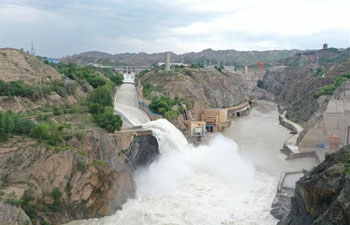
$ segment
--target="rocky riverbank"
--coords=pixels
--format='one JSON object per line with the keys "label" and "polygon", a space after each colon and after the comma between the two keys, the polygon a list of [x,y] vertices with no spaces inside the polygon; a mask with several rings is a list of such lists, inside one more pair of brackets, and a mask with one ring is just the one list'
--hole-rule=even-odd
{"label": "rocky riverbank", "polygon": [[350,224],[350,151],[350,147],[346,146],[338,152],[328,156],[325,161],[315,168],[305,174],[296,184],[296,188],[294,196],[292,200],[292,208],[289,213],[287,219],[279,221],[278,225],[335,225],[346,225]]}

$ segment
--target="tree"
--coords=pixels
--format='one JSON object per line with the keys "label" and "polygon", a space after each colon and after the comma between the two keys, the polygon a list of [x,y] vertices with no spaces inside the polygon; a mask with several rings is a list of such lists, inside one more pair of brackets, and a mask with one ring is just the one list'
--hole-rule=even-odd
{"label": "tree", "polygon": [[109,77],[111,81],[115,83],[117,85],[121,85],[123,83],[123,79],[122,75],[118,74],[112,74],[114,75],[110,75],[110,77]]}
{"label": "tree", "polygon": [[103,107],[108,106],[112,106],[113,104],[112,99],[112,95],[111,97],[112,92],[111,88],[109,86],[105,85],[106,86],[101,86],[93,90],[91,94],[88,97],[88,101],[89,105],[93,103],[95,103],[100,105]]}
{"label": "tree", "polygon": [[110,132],[114,132],[116,130],[120,130],[122,126],[122,120],[120,116],[118,115],[114,115],[114,113],[109,110],[107,110],[103,113],[101,113],[97,115],[97,121],[100,127],[104,128],[108,131]]}

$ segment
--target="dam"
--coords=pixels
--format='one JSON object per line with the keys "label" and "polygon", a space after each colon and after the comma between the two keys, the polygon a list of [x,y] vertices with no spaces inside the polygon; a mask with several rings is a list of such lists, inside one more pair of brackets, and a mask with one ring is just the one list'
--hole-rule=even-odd
{"label": "dam", "polygon": [[[283,171],[309,169],[318,162],[311,158],[307,158],[296,161],[292,160],[286,161],[284,155],[279,152],[283,144],[291,135],[287,129],[279,124],[277,107],[274,103],[266,102],[260,102],[248,116],[236,121],[221,134],[217,133],[209,136],[205,144],[196,147],[189,144],[181,132],[169,122],[163,119],[144,123],[143,128],[150,129],[158,140],[161,154],[158,160],[147,167],[137,170],[134,175],[134,179],[136,186],[136,199],[130,199],[123,205],[123,209],[118,211],[113,215],[97,219],[70,222],[69,225],[109,225],[120,224],[127,225],[152,224],[156,225],[165,224],[172,224],[181,225],[186,224],[205,225],[209,224],[272,225],[278,221],[269,214],[271,204],[276,193],[276,189],[280,175]],[[269,133],[265,128],[269,126]]]}

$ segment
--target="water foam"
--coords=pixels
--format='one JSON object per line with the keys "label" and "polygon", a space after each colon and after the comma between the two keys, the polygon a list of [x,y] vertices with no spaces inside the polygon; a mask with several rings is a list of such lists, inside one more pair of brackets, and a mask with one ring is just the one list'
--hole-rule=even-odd
{"label": "water foam", "polygon": [[137,185],[137,193],[141,195],[154,193],[167,192],[174,190],[178,184],[190,176],[194,176],[195,172],[200,172],[223,179],[240,182],[247,182],[253,179],[254,173],[253,166],[248,162],[244,162],[237,153],[237,146],[232,140],[228,139],[221,135],[218,135],[207,145],[196,147],[189,145],[186,139],[180,131],[171,123],[164,119],[159,120],[146,123],[143,127],[153,130],[153,135],[158,139],[161,155],[160,159],[152,164],[147,168],[142,169],[136,172],[134,177]]}
{"label": "water foam", "polygon": [[[181,132],[165,119],[145,123],[144,127],[150,129],[159,142],[161,156],[148,167],[136,171],[134,175],[137,190],[137,197],[124,204],[123,209],[108,217],[81,222],[80,224],[108,225],[117,224],[129,225],[150,224],[158,225],[163,224],[191,224],[195,225],[206,224],[241,224],[240,221],[247,221],[247,207],[255,208],[251,205],[256,204],[256,195],[251,195],[252,189],[256,190],[257,185],[264,189],[266,185],[256,184],[254,167],[248,161],[244,161],[238,153],[236,143],[222,135],[216,135],[209,144],[196,147],[189,144]],[[265,193],[257,193],[258,197],[263,197]],[[267,215],[257,215],[262,217]]]}

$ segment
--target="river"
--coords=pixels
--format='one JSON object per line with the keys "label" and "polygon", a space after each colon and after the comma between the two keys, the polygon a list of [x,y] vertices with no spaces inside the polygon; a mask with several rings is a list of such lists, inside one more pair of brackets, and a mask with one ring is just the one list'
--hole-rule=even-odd
{"label": "river", "polygon": [[260,102],[258,107],[254,108],[250,114],[233,122],[222,134],[215,134],[208,137],[206,143],[197,147],[188,144],[182,133],[166,120],[159,120],[146,123],[144,127],[151,129],[159,141],[161,154],[159,160],[153,163],[147,168],[142,169],[133,174],[136,185],[136,198],[129,200],[123,205],[123,209],[111,216],[95,219],[71,222],[70,225],[143,225],[229,225],[271,225],[277,222],[269,213],[271,204],[276,192],[277,182],[282,171],[308,169],[317,163],[314,159],[307,159],[286,161],[280,151],[284,141],[291,136],[287,129],[279,125],[277,108],[275,104],[267,102]]}

